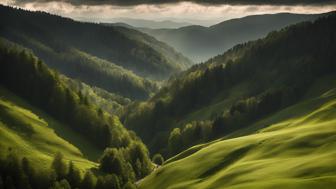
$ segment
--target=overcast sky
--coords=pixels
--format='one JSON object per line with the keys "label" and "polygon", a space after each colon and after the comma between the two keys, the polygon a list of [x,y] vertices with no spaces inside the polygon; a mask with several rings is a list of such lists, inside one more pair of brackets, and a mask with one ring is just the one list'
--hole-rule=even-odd
{"label": "overcast sky", "polygon": [[62,0],[58,1],[48,0],[0,0],[0,4],[10,5],[32,10],[40,10],[64,16],[73,18],[77,20],[99,22],[113,22],[117,18],[123,17],[139,19],[162,20],[170,20],[203,25],[211,25],[229,19],[249,15],[271,13],[287,12],[296,13],[321,13],[336,10],[336,4],[334,0],[255,0],[251,1],[245,0],[189,0],[186,2],[181,2],[178,0],[94,0]]}

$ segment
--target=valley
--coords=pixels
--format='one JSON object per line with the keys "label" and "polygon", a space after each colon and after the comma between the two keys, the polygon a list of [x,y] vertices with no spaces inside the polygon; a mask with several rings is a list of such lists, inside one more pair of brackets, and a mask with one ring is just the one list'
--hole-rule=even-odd
{"label": "valley", "polygon": [[[336,33],[336,12],[306,13],[281,13],[253,15],[227,20],[210,27],[190,25],[186,22],[170,21],[158,21],[139,18],[122,18],[140,26],[136,27],[125,23],[85,22],[43,11],[4,5],[0,3],[0,189],[159,189],[197,189],[294,188],[329,189],[336,184],[336,166],[334,162],[336,153]],[[156,8],[164,7],[169,5],[159,3]],[[91,5],[86,4],[88,16]],[[124,11],[133,9],[131,4]],[[144,5],[136,10],[145,10]]]}

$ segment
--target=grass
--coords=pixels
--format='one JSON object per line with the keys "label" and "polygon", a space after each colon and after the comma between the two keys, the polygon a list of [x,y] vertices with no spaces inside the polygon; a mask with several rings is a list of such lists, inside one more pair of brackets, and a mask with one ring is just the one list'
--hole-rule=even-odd
{"label": "grass", "polygon": [[[94,157],[96,153],[100,153],[100,151],[96,149],[83,138],[75,132],[48,116],[42,113],[8,91],[2,88],[0,90],[0,158],[5,158],[7,154],[11,151],[23,157],[24,156],[30,159],[35,167],[43,169],[48,169],[55,153],[60,152],[64,155],[65,159],[73,161],[76,166],[83,171],[83,170],[95,167],[98,165],[93,161],[88,160],[87,156]],[[79,148],[71,143],[73,142],[77,144],[81,144]],[[79,150],[84,148],[87,150]]]}
{"label": "grass", "polygon": [[141,189],[164,188],[175,189],[217,189],[221,188],[232,189],[247,188],[251,189],[268,188],[313,188],[330,188],[336,185],[336,166],[335,162],[336,152],[336,90],[329,86],[336,86],[334,81],[328,84],[329,87],[321,87],[321,81],[316,83],[303,101],[259,121],[241,133],[235,135],[239,137],[227,138],[191,148],[171,159],[163,166],[141,181],[139,185]]}

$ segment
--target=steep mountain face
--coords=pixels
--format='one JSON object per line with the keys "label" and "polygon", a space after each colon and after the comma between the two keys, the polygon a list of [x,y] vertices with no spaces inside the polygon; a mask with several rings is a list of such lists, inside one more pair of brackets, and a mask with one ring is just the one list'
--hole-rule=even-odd
{"label": "steep mountain face", "polygon": [[233,46],[238,44],[263,37],[269,32],[282,28],[291,24],[294,24],[303,21],[314,20],[321,15],[306,15],[283,13],[278,14],[249,16],[241,18],[229,20],[209,27],[195,26],[188,26],[176,29],[138,29],[153,36],[159,40],[165,42],[184,54],[195,62],[201,62],[206,60],[227,50]]}
{"label": "steep mountain face", "polygon": [[152,37],[133,30],[120,27],[105,26],[97,24],[76,22],[70,19],[60,17],[41,12],[33,12],[2,6],[1,5],[0,10],[1,21],[0,22],[0,35],[12,41],[32,49],[36,54],[50,66],[72,78],[77,78],[87,83],[130,98],[137,99],[145,99],[157,89],[154,83],[144,78],[157,79],[163,79],[186,68],[190,65],[190,61],[170,47],[163,43],[156,40]]}
{"label": "steep mountain face", "polygon": [[203,64],[194,66],[171,81],[169,85],[161,89],[157,94],[147,102],[134,104],[125,113],[122,119],[125,125],[138,133],[153,152],[158,151],[167,156],[173,155],[180,152],[184,149],[195,144],[208,141],[227,135],[252,124],[256,121],[300,101],[306,94],[312,83],[321,77],[335,74],[336,68],[336,56],[333,52],[336,48],[336,28],[332,26],[336,25],[336,13],[329,16],[321,18],[314,22],[305,22],[274,32],[269,33],[266,38],[236,46],[223,54],[213,58]]}

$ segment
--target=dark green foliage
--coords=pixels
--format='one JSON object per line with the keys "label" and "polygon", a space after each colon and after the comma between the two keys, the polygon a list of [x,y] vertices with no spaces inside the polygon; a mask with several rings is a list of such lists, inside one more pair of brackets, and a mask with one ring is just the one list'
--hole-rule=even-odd
{"label": "dark green foliage", "polygon": [[65,158],[62,156],[64,155],[59,152],[55,154],[53,161],[51,166],[55,172],[57,176],[58,181],[59,180],[65,178],[67,174],[68,170],[65,162],[63,158]]}
{"label": "dark green foliage", "polygon": [[131,182],[127,182],[124,186],[123,189],[136,189],[137,187],[132,183]]}
{"label": "dark green foliage", "polygon": [[49,180],[44,177],[39,177],[41,176],[37,175],[35,171],[30,164],[29,160],[25,157],[21,159],[18,157],[16,153],[10,152],[9,151],[9,155],[4,159],[0,159],[0,187],[7,189],[7,188],[34,189],[45,188],[49,185],[43,183],[49,183]]}
{"label": "dark green foliage", "polygon": [[[72,161],[70,161],[69,164],[68,168],[68,172],[66,178],[70,184],[73,188],[79,188],[79,187],[81,183],[81,177],[80,172],[74,165]],[[90,186],[90,182],[86,180],[88,187]]]}
{"label": "dark green foliage", "polygon": [[168,141],[168,146],[170,154],[175,154],[181,150],[181,145],[182,141],[180,129],[179,128],[175,128],[170,134]]}
{"label": "dark green foliage", "polygon": [[193,121],[193,122],[186,124],[182,129],[182,130],[179,128],[175,128],[171,131],[170,136],[168,142],[168,152],[170,155],[174,155],[182,151],[182,150],[197,144],[200,143],[205,142],[211,139],[212,131],[213,133],[212,126],[213,128],[212,123],[211,121]]}
{"label": "dark green foliage", "polygon": [[96,180],[94,175],[93,175],[91,171],[86,171],[85,175],[81,183],[80,188],[83,189],[94,189],[95,187],[95,180]]}
{"label": "dark green foliage", "polygon": [[286,93],[286,91],[274,91],[272,92],[268,92],[264,94],[259,97],[251,97],[245,100],[241,100],[232,105],[230,109],[226,111],[223,115],[215,118],[213,122],[212,135],[214,138],[222,136],[230,133],[243,127],[264,116],[272,113],[278,110],[282,107],[289,105],[283,103],[283,93]]}
{"label": "dark green foliage", "polygon": [[149,153],[147,149],[143,143],[135,142],[133,142],[126,151],[127,155],[126,154],[127,160],[131,165],[135,173],[137,179],[142,178],[151,172],[153,166],[151,161],[149,158]]}
{"label": "dark green foliage", "polygon": [[124,96],[134,99],[146,99],[153,92],[157,89],[155,84],[149,80],[141,78],[138,75],[148,78],[163,79],[181,70],[191,63],[190,61],[170,47],[145,34],[125,28],[104,26],[99,24],[76,22],[70,19],[52,15],[41,12],[32,12],[1,6],[0,9],[0,17],[2,18],[0,22],[0,34],[4,37],[10,40],[32,49],[47,65],[72,78],[78,78],[87,83]]}
{"label": "dark green foliage", "polygon": [[164,161],[164,159],[161,154],[155,154],[152,159],[153,163],[157,164],[158,165],[163,165]]}
{"label": "dark green foliage", "polygon": [[119,178],[114,174],[111,174],[107,175],[103,177],[99,176],[97,182],[96,186],[96,189],[121,189]]}
{"label": "dark green foliage", "polygon": [[111,149],[106,149],[103,154],[103,155],[100,159],[100,169],[105,172],[110,173],[114,173],[118,175],[122,175],[124,171],[123,163],[121,157],[121,156],[117,149],[113,148]]}
{"label": "dark green foliage", "polygon": [[65,179],[63,179],[60,181],[53,182],[55,183],[50,187],[48,188],[51,189],[71,189],[71,187],[67,180]]}
{"label": "dark green foliage", "polygon": [[[52,163],[51,170],[35,170],[32,166],[29,159],[25,157],[21,158],[15,153],[10,152],[6,159],[0,159],[0,189],[2,184],[5,189],[9,188],[32,189],[44,189],[48,188],[57,189],[85,188],[92,189],[94,188],[94,177],[91,172],[87,171],[85,179],[82,181],[78,170],[71,162],[69,165],[69,172],[61,154],[60,153],[56,154]],[[68,179],[71,179],[70,183]]]}
{"label": "dark green foliage", "polygon": [[29,160],[25,157],[23,157],[21,163],[22,168],[24,173],[29,181],[32,188],[34,188],[38,187],[38,175],[37,175],[35,170],[32,166]]}
{"label": "dark green foliage", "polygon": [[118,176],[119,182],[121,186],[128,182],[133,182],[149,174],[152,169],[153,165],[148,157],[148,152],[144,145],[138,142],[132,142],[129,147],[121,149],[111,148],[106,149],[100,159],[100,170],[106,173],[111,174],[115,174]]}
{"label": "dark green foliage", "polygon": [[[210,59],[205,63],[194,66],[179,76],[170,80],[167,86],[163,87],[157,94],[145,103],[131,104],[122,117],[123,123],[139,134],[153,153],[159,152],[165,156],[173,155],[190,146],[211,139],[220,137],[247,126],[263,117],[298,101],[305,95],[306,91],[314,81],[322,76],[335,73],[336,67],[336,57],[334,51],[336,47],[336,33],[334,25],[336,24],[336,13],[321,18],[314,22],[307,22],[291,26],[280,31],[270,33],[266,38],[238,45],[223,54]],[[215,123],[211,126],[207,126],[208,134],[202,134],[202,126],[187,126],[180,124],[185,116],[202,109],[225,100],[229,102],[222,110],[216,110],[211,117],[204,118]],[[245,90],[241,90],[235,100],[229,98],[230,92],[243,85]],[[178,133],[175,127],[183,127]],[[200,140],[201,134],[205,139]],[[166,142],[161,141],[166,138]]]}

